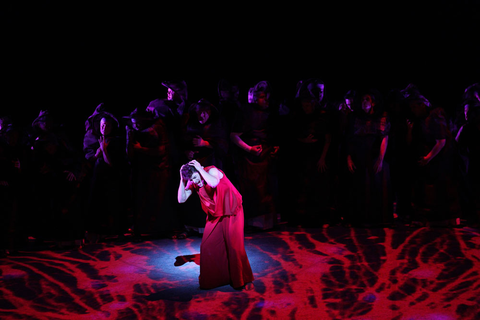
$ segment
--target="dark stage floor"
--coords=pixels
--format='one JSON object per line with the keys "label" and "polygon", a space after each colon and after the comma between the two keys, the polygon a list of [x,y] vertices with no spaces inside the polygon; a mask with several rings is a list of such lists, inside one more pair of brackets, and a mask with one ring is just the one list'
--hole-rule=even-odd
{"label": "dark stage floor", "polygon": [[480,319],[480,230],[471,228],[367,229],[351,229],[336,227],[327,229],[288,229],[284,231],[265,232],[246,235],[246,249],[256,278],[254,291],[237,291],[228,286],[203,291],[198,288],[200,238],[177,240],[162,239],[137,243],[129,242],[112,242],[88,246],[79,251],[61,250],[41,250],[24,252],[0,260],[0,319],[278,319],[435,319],[439,320]]}

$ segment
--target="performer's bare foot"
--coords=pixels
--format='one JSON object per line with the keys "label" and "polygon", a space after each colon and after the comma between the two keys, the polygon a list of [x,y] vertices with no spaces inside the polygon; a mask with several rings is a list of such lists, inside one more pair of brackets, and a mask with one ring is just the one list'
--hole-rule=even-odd
{"label": "performer's bare foot", "polygon": [[251,282],[246,284],[245,283],[244,290],[249,291],[253,290],[254,288],[254,284]]}

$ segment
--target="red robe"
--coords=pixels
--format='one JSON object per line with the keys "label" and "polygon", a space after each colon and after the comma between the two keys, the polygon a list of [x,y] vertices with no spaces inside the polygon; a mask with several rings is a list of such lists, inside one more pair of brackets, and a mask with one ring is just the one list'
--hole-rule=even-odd
{"label": "red robe", "polygon": [[[254,280],[252,270],[244,246],[244,216],[242,204],[242,198],[240,194],[222,171],[223,176],[216,188],[212,188],[206,184],[200,188],[195,188],[201,201],[202,207],[207,214],[206,223],[200,250],[200,274],[199,281],[201,289],[209,289],[229,284],[235,288],[239,288]],[[205,168],[207,172],[215,166],[210,166]]]}

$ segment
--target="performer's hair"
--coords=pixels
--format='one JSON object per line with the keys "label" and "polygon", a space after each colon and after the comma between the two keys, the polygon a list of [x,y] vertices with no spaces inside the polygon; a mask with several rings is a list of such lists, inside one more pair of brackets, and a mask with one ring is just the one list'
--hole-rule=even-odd
{"label": "performer's hair", "polygon": [[182,168],[181,169],[181,174],[184,181],[186,181],[190,180],[192,175],[196,172],[199,172],[194,168],[196,167],[187,164],[185,166],[184,164]]}

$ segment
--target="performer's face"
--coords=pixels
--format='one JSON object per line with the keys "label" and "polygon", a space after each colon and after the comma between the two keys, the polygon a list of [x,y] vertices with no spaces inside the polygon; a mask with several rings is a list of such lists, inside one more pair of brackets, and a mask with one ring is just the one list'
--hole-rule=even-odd
{"label": "performer's face", "polygon": [[372,109],[375,105],[375,103],[372,98],[369,94],[367,94],[363,96],[362,101],[362,108],[366,114],[372,113]]}
{"label": "performer's face", "polygon": [[173,101],[175,93],[172,89],[168,88],[167,93],[167,100]]}
{"label": "performer's face", "polygon": [[196,173],[193,173],[190,179],[191,181],[199,187],[203,187],[203,181],[199,173],[198,172],[194,172]]}
{"label": "performer's face", "polygon": [[210,116],[211,112],[209,109],[201,108],[200,108],[196,110],[199,123],[201,124],[205,124],[208,120]]}
{"label": "performer's face", "polygon": [[321,102],[322,102],[322,101],[324,97],[324,84],[317,84],[318,92],[318,101]]}
{"label": "performer's face", "polygon": [[266,108],[269,106],[269,102],[267,96],[264,92],[260,92],[257,96],[257,103],[260,107],[265,109]]}
{"label": "performer's face", "polygon": [[100,133],[103,135],[107,135],[111,133],[112,129],[112,124],[110,120],[105,118],[102,118],[100,122]]}

